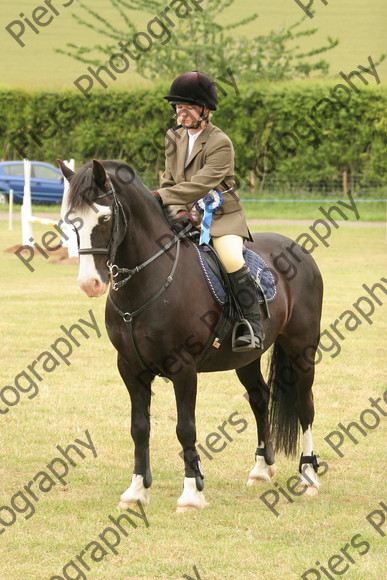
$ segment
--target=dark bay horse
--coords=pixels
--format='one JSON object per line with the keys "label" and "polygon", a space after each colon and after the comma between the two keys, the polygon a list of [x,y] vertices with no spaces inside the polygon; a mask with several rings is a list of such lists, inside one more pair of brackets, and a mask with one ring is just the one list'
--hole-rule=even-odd
{"label": "dark bay horse", "polygon": [[[69,216],[78,232],[80,248],[79,286],[90,297],[101,297],[110,288],[106,306],[106,328],[111,341],[118,352],[118,368],[131,397],[131,433],[134,443],[134,470],[131,485],[121,496],[121,505],[126,506],[138,500],[148,503],[151,478],[149,454],[151,384],[157,374],[173,381],[177,407],[177,436],[183,450],[185,468],[184,489],[178,501],[178,511],[207,506],[203,493],[203,475],[196,447],[195,409],[198,372],[211,372],[234,369],[247,391],[250,405],[256,420],[258,440],[255,465],[249,475],[249,486],[258,481],[269,482],[275,471],[273,446],[289,455],[296,453],[300,422],[303,434],[299,484],[305,494],[316,495],[319,486],[316,475],[318,463],[313,451],[311,427],[314,419],[314,408],[312,390],[315,354],[319,339],[322,298],[322,279],[316,263],[306,250],[285,236],[271,233],[254,234],[254,242],[245,244],[260,254],[276,277],[277,297],[270,305],[270,319],[262,312],[265,336],[265,351],[274,343],[268,385],[261,374],[260,359],[264,351],[232,352],[231,331],[207,361],[198,368],[200,355],[211,336],[214,320],[220,316],[220,306],[211,295],[199,265],[193,242],[173,233],[157,200],[128,165],[114,161],[94,161],[83,166],[75,173],[58,160],[64,176],[70,181]],[[295,265],[292,272],[282,266],[286,261]]]}

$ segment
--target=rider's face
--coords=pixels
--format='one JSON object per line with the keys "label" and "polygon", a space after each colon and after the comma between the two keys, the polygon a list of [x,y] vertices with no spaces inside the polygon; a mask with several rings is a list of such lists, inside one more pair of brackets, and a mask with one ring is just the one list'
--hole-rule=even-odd
{"label": "rider's face", "polygon": [[178,123],[188,129],[191,127],[196,125],[199,120],[201,115],[202,107],[194,105],[178,104],[176,108],[177,119]]}

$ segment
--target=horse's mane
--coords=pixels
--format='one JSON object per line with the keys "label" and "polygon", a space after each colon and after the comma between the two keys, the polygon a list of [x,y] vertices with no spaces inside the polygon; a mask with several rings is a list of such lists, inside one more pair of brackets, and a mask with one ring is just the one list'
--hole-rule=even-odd
{"label": "horse's mane", "polygon": [[95,200],[98,194],[97,187],[93,178],[92,163],[90,161],[84,165],[75,173],[70,182],[69,203],[69,207],[72,209],[78,209],[82,207],[86,204]]}
{"label": "horse's mane", "polygon": [[[124,195],[132,187],[139,191],[143,199],[147,200],[151,211],[157,210],[163,214],[162,210],[155,197],[142,181],[133,169],[125,163],[113,160],[105,160],[101,162],[110,176],[118,195],[121,191]],[[96,200],[101,191],[98,187],[95,181],[92,169],[92,161],[85,164],[76,172],[71,180],[69,198],[69,205],[70,209],[78,209]]]}

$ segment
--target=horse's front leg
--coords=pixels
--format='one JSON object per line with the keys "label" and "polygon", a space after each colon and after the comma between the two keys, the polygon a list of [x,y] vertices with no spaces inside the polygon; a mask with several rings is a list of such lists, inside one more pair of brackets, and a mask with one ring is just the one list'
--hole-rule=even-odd
{"label": "horse's front leg", "polygon": [[185,474],[183,492],[177,502],[177,513],[183,512],[193,509],[203,509],[208,505],[202,492],[204,485],[204,476],[201,470],[200,462],[200,458],[195,446],[196,438],[195,410],[197,386],[197,375],[196,370],[193,366],[185,365],[184,369],[177,374],[173,378],[177,409],[177,422],[176,431],[178,439],[182,446],[183,450],[185,469]]}
{"label": "horse's front leg", "polygon": [[145,504],[149,503],[150,488],[152,481],[150,466],[149,452],[150,420],[151,384],[154,377],[146,373],[142,373],[141,377],[134,376],[127,362],[118,354],[118,368],[129,392],[131,400],[131,435],[135,446],[134,455],[134,469],[131,483],[129,487],[121,496],[120,507],[125,508],[135,503],[139,500]]}

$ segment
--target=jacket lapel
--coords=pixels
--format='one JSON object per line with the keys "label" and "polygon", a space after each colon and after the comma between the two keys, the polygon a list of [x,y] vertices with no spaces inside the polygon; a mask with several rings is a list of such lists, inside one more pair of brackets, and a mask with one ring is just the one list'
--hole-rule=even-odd
{"label": "jacket lapel", "polygon": [[177,164],[177,168],[178,174],[184,176],[185,164],[185,160],[187,151],[188,143],[188,135],[185,129],[184,132],[179,142],[177,149],[177,158],[176,160]]}

